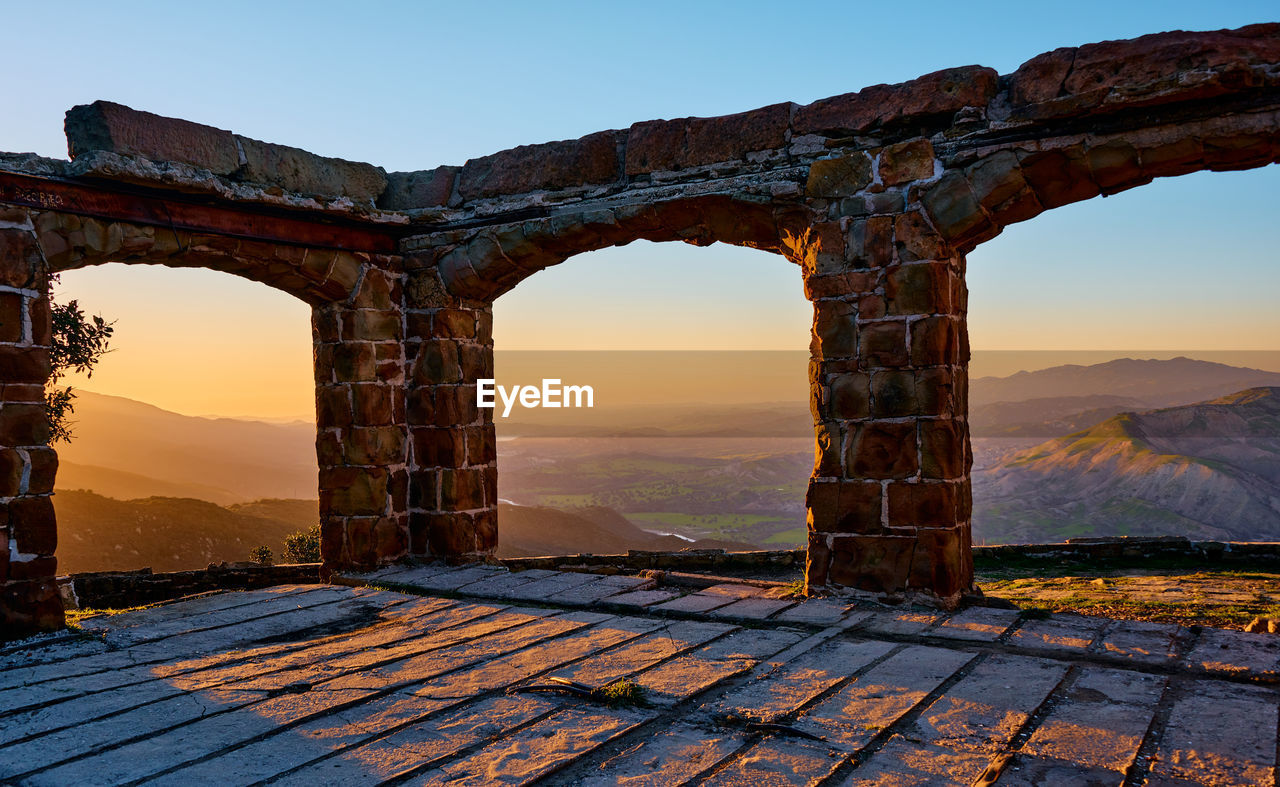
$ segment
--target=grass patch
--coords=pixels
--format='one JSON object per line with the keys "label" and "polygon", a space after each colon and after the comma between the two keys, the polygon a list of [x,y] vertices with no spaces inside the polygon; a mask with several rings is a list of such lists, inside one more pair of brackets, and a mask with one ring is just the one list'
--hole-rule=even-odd
{"label": "grass patch", "polygon": [[636,707],[644,707],[648,705],[643,686],[629,678],[625,678],[597,689],[595,693],[611,708]]}
{"label": "grass patch", "polygon": [[115,615],[138,611],[156,606],[156,604],[145,604],[126,608],[95,608],[73,609],[65,611],[66,624],[68,628],[79,629],[81,623],[85,618],[103,615]]}

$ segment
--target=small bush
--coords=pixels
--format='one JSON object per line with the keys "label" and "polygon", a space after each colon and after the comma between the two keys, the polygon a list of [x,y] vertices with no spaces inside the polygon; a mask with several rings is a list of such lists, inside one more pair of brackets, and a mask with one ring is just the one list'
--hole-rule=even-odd
{"label": "small bush", "polygon": [[320,527],[318,523],[307,530],[295,532],[285,538],[284,547],[282,558],[286,563],[311,563],[320,562]]}
{"label": "small bush", "polygon": [[273,555],[272,550],[265,546],[260,546],[250,551],[250,560],[264,566],[271,566],[273,563]]}

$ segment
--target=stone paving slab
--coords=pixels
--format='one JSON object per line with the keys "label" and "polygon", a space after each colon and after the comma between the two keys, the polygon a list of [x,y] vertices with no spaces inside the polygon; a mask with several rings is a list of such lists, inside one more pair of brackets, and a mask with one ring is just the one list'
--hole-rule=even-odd
{"label": "stone paving slab", "polygon": [[[61,640],[31,645],[31,664],[10,659],[0,678],[0,783],[51,785],[143,782],[161,785],[216,783],[356,784],[386,781],[409,784],[569,783],[602,784],[969,784],[998,773],[997,784],[1120,783],[1127,773],[1149,784],[1272,784],[1280,710],[1279,637],[1068,616],[1025,616],[1011,610],[972,608],[956,613],[862,605],[837,599],[771,599],[764,588],[732,583],[715,592],[654,588],[650,578],[417,566],[379,574],[389,586],[397,576],[424,595],[346,587],[298,587],[209,596],[119,616],[98,619],[94,641],[117,643],[89,650]],[[596,688],[626,678],[641,686],[645,705],[611,707],[600,698],[554,689],[553,677]],[[533,585],[543,591],[525,608],[498,594]],[[637,601],[628,615],[611,612],[628,595]],[[442,585],[450,598],[434,596],[418,583]],[[604,590],[598,611],[580,600]],[[714,600],[710,613],[691,611]]]}

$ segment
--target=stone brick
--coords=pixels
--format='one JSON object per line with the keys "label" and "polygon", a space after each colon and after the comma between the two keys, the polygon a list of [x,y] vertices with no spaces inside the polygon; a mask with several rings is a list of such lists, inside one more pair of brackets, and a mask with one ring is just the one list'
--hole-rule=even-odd
{"label": "stone brick", "polygon": [[487,425],[467,427],[463,431],[465,436],[466,452],[466,464],[471,465],[482,465],[494,462],[497,458],[496,443],[496,434],[492,423]]}
{"label": "stone brick", "polygon": [[685,119],[675,120],[656,120],[637,123],[631,126],[627,135],[625,159],[625,173],[629,176],[658,171],[676,170],[683,167],[687,124]]}
{"label": "stone brick", "polygon": [[373,384],[355,384],[351,387],[354,423],[363,426],[383,426],[391,424],[393,420],[392,396],[394,391],[393,386]]}
{"label": "stone brick", "polygon": [[16,343],[23,340],[23,318],[26,307],[26,299],[21,295],[14,293],[0,292],[0,343]]}
{"label": "stone brick", "polygon": [[880,155],[879,167],[880,179],[884,185],[890,186],[932,177],[934,173],[934,152],[931,143],[926,139],[918,139],[889,146],[883,149]]}
{"label": "stone brick", "polygon": [[63,606],[56,583],[50,579],[11,582],[0,585],[0,640],[38,632],[59,630],[65,626]]}
{"label": "stone brick", "polygon": [[402,333],[402,323],[399,311],[363,309],[350,312],[343,321],[343,340],[386,341],[399,341]]}
{"label": "stone brick", "polygon": [[951,527],[957,524],[957,485],[950,483],[919,483],[891,482],[888,486],[888,520],[891,525],[903,525],[915,527]]}
{"label": "stone brick", "polygon": [[905,322],[899,321],[866,323],[859,328],[860,334],[859,359],[869,367],[900,367],[908,365],[910,360],[907,344],[907,327]]}
{"label": "stone brick", "polygon": [[26,449],[30,462],[30,472],[27,491],[28,494],[39,495],[48,494],[53,492],[58,464],[58,456],[52,448],[44,447],[34,447]]}
{"label": "stone brick", "polygon": [[947,263],[930,263],[926,262],[899,266],[889,269],[885,282],[885,291],[888,313],[892,315],[904,315],[946,313],[952,310],[950,299],[950,283]]}
{"label": "stone brick", "polygon": [[50,429],[44,406],[40,404],[4,404],[0,409],[0,445],[11,446],[40,446],[46,444],[50,437]]}
{"label": "stone brick", "polygon": [[467,457],[466,442],[466,431],[454,428],[415,428],[411,430],[415,463],[420,467],[461,467],[465,465]]}
{"label": "stone brick", "polygon": [[726,116],[687,119],[685,166],[694,166],[744,158],[748,152],[783,148],[792,106],[790,103],[780,103],[749,111]]}
{"label": "stone brick", "polygon": [[1138,151],[1126,142],[1114,141],[1103,145],[1090,147],[1086,153],[1086,160],[1090,173],[1090,177],[1099,187],[1104,194],[1116,193],[1125,189],[1151,181],[1152,177],[1143,173],[1139,161]]}
{"label": "stone brick", "polygon": [[841,419],[853,419],[866,418],[871,414],[870,403],[870,375],[864,372],[855,372],[832,375],[828,383],[830,392],[829,416]]}
{"label": "stone brick", "polygon": [[843,301],[821,300],[814,303],[814,320],[811,343],[811,355],[816,358],[836,358],[853,356],[857,351],[858,332],[856,318],[857,310],[854,305]]}
{"label": "stone brick", "polygon": [[475,553],[477,545],[475,522],[471,515],[464,513],[444,513],[442,514],[411,514],[409,521],[411,548],[414,553],[435,555],[444,557],[466,555]]}
{"label": "stone brick", "polygon": [[45,268],[40,249],[33,234],[25,230],[7,229],[0,229],[0,285],[18,288],[34,288],[37,283],[38,272]]}
{"label": "stone brick", "polygon": [[949,123],[956,112],[967,106],[985,107],[996,92],[998,75],[992,69],[976,66],[967,66],[935,72],[901,84],[872,86],[858,92],[825,99],[797,108],[792,123],[793,136],[812,134],[845,135],[879,127],[896,127],[911,122],[935,122],[941,125]]}
{"label": "stone brick", "polygon": [[925,420],[920,422],[920,438],[921,475],[926,478],[949,479],[961,478],[968,473],[966,458],[966,431],[964,423],[957,420],[946,419],[937,421]]}
{"label": "stone brick", "polygon": [[979,160],[965,169],[965,174],[969,181],[973,192],[982,206],[992,209],[1010,199],[1026,188],[1026,181],[1021,171],[1017,154],[1009,150],[1000,150]]}
{"label": "stone brick", "polygon": [[809,531],[806,555],[805,575],[807,587],[821,587],[827,584],[828,574],[831,558],[831,554],[827,544],[827,534]]}
{"label": "stone brick", "polygon": [[350,398],[350,387],[345,385],[326,385],[317,387],[317,425],[322,428],[333,427],[345,427],[353,424],[353,416]]}
{"label": "stone brick", "polygon": [[847,476],[855,478],[877,478],[881,479],[904,478],[914,476],[918,470],[916,443],[916,423],[912,422],[867,422],[852,425],[852,432],[845,464]]}
{"label": "stone brick", "polygon": [[960,363],[960,324],[956,319],[946,316],[935,316],[913,321],[911,325],[911,363],[916,366],[949,365]]}
{"label": "stone brick", "polygon": [[484,506],[483,476],[480,469],[446,469],[441,471],[441,490],[440,505],[442,510],[455,511],[476,509]]}
{"label": "stone brick", "polygon": [[382,468],[333,467],[320,469],[320,480],[321,510],[343,516],[382,515],[387,507],[388,472]]}
{"label": "stone brick", "polygon": [[402,428],[394,426],[365,427],[356,427],[346,430],[344,440],[344,458],[346,463],[356,465],[375,465],[398,464],[404,461],[405,436]]}
{"label": "stone brick", "polygon": [[616,136],[620,132],[604,131],[573,140],[523,146],[467,162],[462,168],[458,188],[463,199],[469,199],[518,194],[541,189],[558,189],[585,184],[599,184],[613,182],[619,178]]}
{"label": "stone brick", "polygon": [[950,171],[921,195],[921,200],[933,223],[943,237],[954,243],[962,244],[981,237],[993,229],[990,221],[983,211],[977,198],[967,179],[960,172]]}
{"label": "stone brick", "polygon": [[880,482],[852,480],[821,481],[810,480],[806,500],[809,530],[816,532],[853,533],[863,534],[880,532],[882,528],[882,490]]}
{"label": "stone brick", "polygon": [[872,378],[872,401],[871,416],[878,418],[911,416],[918,412],[915,381],[915,372],[902,370],[882,370],[875,373]]}
{"label": "stone brick", "polygon": [[903,262],[943,259],[949,255],[944,242],[918,210],[900,214],[895,217],[894,237],[899,259]]}
{"label": "stone brick", "polygon": [[815,474],[823,476],[833,476],[842,474],[842,431],[838,423],[824,420],[815,424]]}
{"label": "stone brick", "polygon": [[409,508],[416,509],[437,510],[439,505],[438,496],[439,485],[438,480],[438,472],[435,468],[426,470],[414,470],[408,476],[407,500]]}
{"label": "stone brick", "polygon": [[385,191],[387,180],[384,171],[370,164],[320,156],[297,148],[264,142],[237,135],[236,140],[244,155],[244,164],[235,171],[235,177],[240,180],[281,186],[284,190],[310,195],[344,196],[371,204]]}
{"label": "stone brick", "polygon": [[26,554],[51,555],[55,554],[57,542],[56,521],[52,498],[48,496],[23,496],[12,499],[7,505],[11,538],[16,542],[18,552]]}
{"label": "stone brick", "polygon": [[14,449],[0,446],[0,497],[15,497],[21,492],[21,482],[24,474],[25,464],[21,455]]}
{"label": "stone brick", "polygon": [[459,361],[457,343],[451,340],[443,339],[426,341],[421,344],[413,367],[413,377],[415,382],[422,385],[441,383],[455,383],[463,381],[464,371]]}
{"label": "stone brick", "polygon": [[452,196],[455,179],[461,168],[454,166],[442,166],[431,170],[387,173],[387,186],[377,200],[377,207],[387,210],[410,210],[446,206]]}
{"label": "stone brick", "polygon": [[454,309],[447,308],[436,311],[432,316],[432,330],[435,337],[446,338],[474,339],[476,337],[477,321],[476,313],[472,310]]}
{"label": "stone brick", "polygon": [[872,162],[866,153],[858,152],[847,156],[817,160],[810,167],[806,187],[806,194],[811,197],[825,198],[829,199],[850,196],[866,188],[872,181]]}
{"label": "stone brick", "polygon": [[1044,152],[1026,154],[1021,157],[1020,165],[1023,175],[1042,206],[1048,209],[1094,197],[1100,193],[1100,189],[1090,178],[1091,174],[1083,154],[1078,150],[1070,151],[1071,155],[1058,149]]}
{"label": "stone brick", "polygon": [[337,430],[318,432],[316,440],[316,448],[318,463],[323,467],[327,466],[331,467],[343,464],[343,446],[341,433]]}
{"label": "stone brick", "polygon": [[879,268],[891,264],[893,249],[893,218],[888,216],[873,216],[855,225],[851,235],[851,250],[857,259],[863,264],[859,267]]}
{"label": "stone brick", "polygon": [[827,580],[833,584],[874,592],[897,593],[907,588],[916,542],[913,537],[861,535],[839,535],[831,537],[831,561]]}
{"label": "stone brick", "polygon": [[943,529],[919,529],[916,534],[916,545],[912,556],[908,585],[913,588],[922,589],[941,597],[945,597],[970,590],[973,580],[973,571],[965,556],[970,550],[968,526]]}
{"label": "stone brick", "polygon": [[[917,369],[915,391],[920,415],[948,416],[962,414],[954,387],[954,376],[952,370],[948,368]],[[913,363],[919,364],[913,358]]]}
{"label": "stone brick", "polygon": [[374,344],[366,342],[345,342],[334,346],[332,365],[337,382],[353,382],[372,381],[377,379],[377,363]]}
{"label": "stone brick", "polygon": [[106,151],[158,161],[172,161],[186,163],[223,175],[229,175],[239,170],[240,164],[235,138],[231,132],[179,119],[164,117],[111,102],[98,101],[91,104],[75,106],[66,113],[65,128],[70,155],[74,159],[93,151]]}

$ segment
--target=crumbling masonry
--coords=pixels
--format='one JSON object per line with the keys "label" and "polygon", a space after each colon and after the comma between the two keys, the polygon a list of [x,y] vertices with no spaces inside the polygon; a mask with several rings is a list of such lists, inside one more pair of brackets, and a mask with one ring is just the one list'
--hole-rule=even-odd
{"label": "crumbling masonry", "polygon": [[1184,173],[1257,167],[1280,160],[1280,24],[1205,33],[1169,33],[1046,52],[1007,76],[973,65],[802,105],[784,103],[725,117],[649,121],[575,140],[520,147],[454,166],[401,174],[241,137],[226,131],[100,102],[67,113],[70,162],[0,153],[0,617],[6,635],[63,624],[55,586],[54,456],[40,402],[49,367],[48,277],[54,273],[111,261],[214,268],[268,284],[312,304],[323,556],[327,568],[367,567],[410,556],[468,559],[489,555],[497,544],[495,436],[490,412],[475,407],[475,380],[493,376],[492,302],[528,276],[579,253],[635,240],[729,243],[774,251],[796,264],[814,308],[810,374],[817,451],[808,496],[808,584],[953,605],[971,585],[965,254],[1006,227],[1062,205]]}

